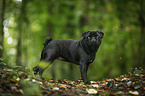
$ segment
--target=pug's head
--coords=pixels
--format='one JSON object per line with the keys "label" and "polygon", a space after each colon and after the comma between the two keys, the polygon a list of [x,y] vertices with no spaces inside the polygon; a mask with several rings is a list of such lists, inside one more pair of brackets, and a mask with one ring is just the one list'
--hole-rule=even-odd
{"label": "pug's head", "polygon": [[82,33],[83,39],[86,41],[84,42],[88,44],[86,45],[100,45],[103,37],[104,35],[104,33],[99,31],[89,31]]}

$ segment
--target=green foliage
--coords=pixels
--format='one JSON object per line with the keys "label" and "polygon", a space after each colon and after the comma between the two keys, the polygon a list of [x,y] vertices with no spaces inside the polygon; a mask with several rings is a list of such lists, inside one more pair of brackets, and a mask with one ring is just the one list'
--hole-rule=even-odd
{"label": "green foliage", "polygon": [[[44,41],[47,36],[51,37],[54,39],[72,39],[79,40],[81,37],[81,33],[90,30],[99,30],[105,32],[104,37],[101,45],[96,55],[96,59],[90,66],[88,73],[88,79],[93,80],[97,80],[120,75],[125,73],[131,70],[131,68],[140,67],[144,67],[145,59],[145,46],[144,44],[145,40],[144,25],[145,10],[143,10],[145,5],[144,0],[123,0],[119,1],[115,0],[59,0],[47,0],[43,1],[37,0],[26,0],[25,6],[21,6],[25,3],[15,0],[7,0],[6,2],[7,8],[6,8],[4,25],[5,29],[4,42],[4,60],[7,64],[12,66],[17,65],[20,65],[16,63],[18,48],[18,39],[21,27],[22,36],[20,40],[22,40],[21,47],[20,49],[22,53],[22,65],[30,69],[31,74],[33,74],[32,68],[39,64],[40,55],[42,50]],[[80,78],[80,73],[79,68],[75,65],[68,64],[60,61],[55,61],[53,66],[49,67],[45,73],[42,75],[49,80],[51,77],[55,79],[65,79],[76,80]],[[23,7],[26,10],[22,11]]]}
{"label": "green foliage", "polygon": [[23,89],[22,89],[24,93],[24,96],[37,95],[41,95],[40,88],[39,89],[40,84],[39,83],[26,80],[21,80],[20,83],[21,86],[23,86]]}

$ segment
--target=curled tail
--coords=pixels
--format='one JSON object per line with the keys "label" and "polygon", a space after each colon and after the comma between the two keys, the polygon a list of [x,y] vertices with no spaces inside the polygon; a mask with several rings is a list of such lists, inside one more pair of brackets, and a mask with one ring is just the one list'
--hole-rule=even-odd
{"label": "curled tail", "polygon": [[53,40],[52,39],[51,37],[47,37],[45,41],[45,43],[43,43],[44,47]]}

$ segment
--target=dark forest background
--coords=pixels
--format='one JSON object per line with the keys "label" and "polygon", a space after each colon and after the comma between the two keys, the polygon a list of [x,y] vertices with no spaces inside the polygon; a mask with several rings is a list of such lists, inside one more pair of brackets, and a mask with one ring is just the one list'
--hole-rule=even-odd
{"label": "dark forest background", "polygon": [[[29,69],[33,73],[31,69],[39,63],[40,56],[43,46],[46,37],[51,37],[54,39],[70,39],[79,40],[81,37],[81,33],[90,30],[98,30],[104,32],[105,36],[104,35],[103,41],[96,55],[96,59],[90,66],[88,72],[88,80],[101,80],[107,78],[109,78],[130,72],[135,68],[145,68],[145,5],[145,0],[0,0],[0,61],[4,60],[9,66],[22,66]],[[60,61],[56,60],[53,65],[48,68],[44,74],[45,79],[49,76],[54,78],[52,79],[62,79],[79,80],[80,76],[79,66],[65,62]]]}

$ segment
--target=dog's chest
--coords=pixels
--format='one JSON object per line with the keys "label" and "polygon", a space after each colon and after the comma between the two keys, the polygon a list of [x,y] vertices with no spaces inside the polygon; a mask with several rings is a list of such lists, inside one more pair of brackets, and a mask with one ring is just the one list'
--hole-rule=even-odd
{"label": "dog's chest", "polygon": [[82,53],[81,51],[80,56],[80,61],[84,61],[84,63],[92,63],[93,62],[95,58],[95,54],[88,54],[84,52]]}
{"label": "dog's chest", "polygon": [[95,57],[94,55],[89,55],[89,63],[92,63],[94,61]]}

